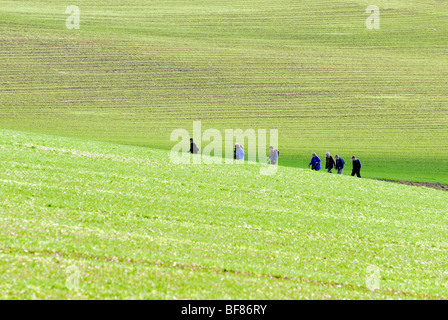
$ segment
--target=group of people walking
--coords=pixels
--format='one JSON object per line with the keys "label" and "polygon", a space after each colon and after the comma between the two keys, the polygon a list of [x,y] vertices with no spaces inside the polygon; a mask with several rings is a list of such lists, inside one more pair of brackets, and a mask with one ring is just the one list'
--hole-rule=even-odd
{"label": "group of people walking", "polygon": [[[234,159],[239,160],[244,160],[245,152],[244,154],[244,149],[242,145],[238,143],[235,144],[234,153]],[[267,159],[268,163],[274,165],[277,163],[278,157],[279,152],[278,149],[274,149],[273,146],[270,146],[270,155]]]}
{"label": "group of people walking", "polygon": [[[245,154],[244,149],[242,145],[238,143],[235,143],[234,152],[234,159],[239,160],[244,160],[245,156]],[[279,153],[278,149],[274,149],[273,146],[270,146],[270,155],[267,159],[267,161],[271,164],[276,164],[278,159],[278,155]],[[199,150],[191,137],[190,140],[190,150],[189,152],[193,154],[197,154]]]}
{"label": "group of people walking", "polygon": [[[338,155],[335,155],[335,158],[332,157],[328,151],[326,154],[326,165],[325,169],[326,169],[328,173],[332,173],[333,169],[337,170],[337,174],[342,174],[345,165],[345,161]],[[352,157],[352,164],[353,164],[351,176],[356,176],[360,178],[361,177],[360,172],[362,166],[360,160],[353,156]],[[311,165],[311,169],[317,171],[321,170],[321,161],[317,154],[313,152],[311,161],[308,166],[309,168]]]}
{"label": "group of people walking", "polygon": [[[344,159],[337,155],[333,158],[328,151],[326,154],[326,164],[325,168],[330,174],[334,168],[338,174],[342,174],[344,169],[345,163]],[[352,157],[352,161],[353,167],[351,176],[361,177],[360,172],[362,166],[360,160],[353,156]],[[239,143],[235,143],[234,154],[234,159],[239,160],[244,160],[245,155],[243,146]],[[272,146],[270,146],[270,154],[267,160],[270,164],[274,165],[278,162],[279,151]],[[311,161],[308,166],[317,171],[321,170],[321,161],[316,153],[312,153],[312,157]],[[190,153],[198,154],[198,149],[196,145],[193,141],[193,139],[190,139]]]}

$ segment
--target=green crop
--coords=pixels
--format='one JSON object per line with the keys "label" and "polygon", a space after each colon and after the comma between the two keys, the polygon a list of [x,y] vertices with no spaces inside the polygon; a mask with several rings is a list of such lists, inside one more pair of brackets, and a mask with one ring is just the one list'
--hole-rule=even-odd
{"label": "green crop", "polygon": [[[0,127],[5,128],[157,148],[168,150],[174,145],[169,139],[172,129],[183,128],[190,131],[193,120],[202,120],[203,129],[279,129],[280,164],[305,168],[313,152],[339,154],[348,161],[354,153],[363,163],[363,177],[448,184],[448,109],[446,48],[448,44],[448,2],[431,0],[405,1],[375,1],[380,10],[380,30],[368,30],[365,23],[369,15],[365,11],[372,1],[356,0],[337,1],[253,0],[180,0],[77,1],[65,3],[58,0],[32,1],[2,1],[0,5]],[[67,30],[65,7],[76,3],[81,12],[80,30]]]}
{"label": "green crop", "polygon": [[[260,164],[228,165],[173,165],[166,151],[134,146],[0,130],[0,275],[0,299],[67,299],[90,298],[113,299],[374,299],[446,299],[448,283],[446,252],[448,248],[447,227],[448,193],[435,190],[280,166],[274,176],[259,175]],[[367,280],[371,266],[379,269],[379,289],[369,289]]]}

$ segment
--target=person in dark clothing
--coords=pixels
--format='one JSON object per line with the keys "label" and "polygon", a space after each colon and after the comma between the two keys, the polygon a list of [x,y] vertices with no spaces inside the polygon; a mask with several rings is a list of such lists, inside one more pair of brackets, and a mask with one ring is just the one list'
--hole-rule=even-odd
{"label": "person in dark clothing", "polygon": [[330,154],[328,151],[326,154],[326,168],[328,172],[328,173],[332,173],[332,169],[336,166],[336,163],[334,159]]}
{"label": "person in dark clothing", "polygon": [[362,165],[361,164],[360,160],[358,159],[354,156],[352,156],[353,167],[351,176],[355,176],[355,175],[360,178],[361,178],[360,171]]}
{"label": "person in dark clothing", "polygon": [[316,153],[314,153],[313,152],[311,161],[308,166],[311,166],[313,171],[314,170],[319,171],[321,168],[321,161],[319,157],[318,157]]}
{"label": "person in dark clothing", "polygon": [[337,155],[335,156],[336,162],[336,167],[335,167],[337,171],[337,173],[342,175],[344,167],[345,162],[341,157],[340,159],[339,155]]}
{"label": "person in dark clothing", "polygon": [[194,143],[192,138],[190,138],[190,153],[195,154],[199,153],[198,152],[198,149],[195,143]]}

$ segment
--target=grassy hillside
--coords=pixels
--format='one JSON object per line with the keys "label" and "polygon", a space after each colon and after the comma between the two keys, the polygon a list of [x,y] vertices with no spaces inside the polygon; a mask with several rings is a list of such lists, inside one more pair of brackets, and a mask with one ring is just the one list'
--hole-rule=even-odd
{"label": "grassy hillside", "polygon": [[[364,163],[363,175],[367,177],[448,183],[448,130],[447,88],[448,2],[435,0],[395,1],[375,1],[381,10],[380,30],[368,30],[365,25],[367,7],[372,2],[360,0],[332,1],[255,0],[103,1],[10,1],[0,0],[0,127],[166,149],[171,149],[170,132],[175,128],[191,129],[193,120],[202,120],[203,128],[279,128],[279,147],[282,151],[281,164],[305,167],[312,152],[340,154],[347,160],[355,153]],[[81,9],[81,30],[67,30],[65,8],[75,3]]]}
{"label": "grassy hillside", "polygon": [[[173,165],[165,151],[114,144],[0,130],[0,280],[0,298],[140,298],[151,299],[214,298],[251,299],[416,298],[447,299],[448,276],[446,263],[448,192],[308,171],[303,169],[279,167],[275,176],[259,175],[260,165]],[[365,287],[370,265],[380,268],[380,290],[372,291]]]}

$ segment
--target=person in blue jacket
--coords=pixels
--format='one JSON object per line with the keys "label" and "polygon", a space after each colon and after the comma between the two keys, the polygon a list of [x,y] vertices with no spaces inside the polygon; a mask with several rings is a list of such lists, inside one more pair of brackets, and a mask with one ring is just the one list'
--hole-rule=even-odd
{"label": "person in blue jacket", "polygon": [[343,172],[345,162],[341,157],[340,159],[339,155],[337,155],[335,156],[336,162],[336,169],[338,174],[342,174]]}
{"label": "person in blue jacket", "polygon": [[314,170],[319,171],[321,168],[321,161],[319,157],[318,157],[316,153],[314,153],[313,152],[311,161],[308,166],[312,165],[312,170]]}
{"label": "person in blue jacket", "polygon": [[244,160],[244,156],[245,156],[244,150],[242,146],[240,144],[236,143],[235,146],[236,150],[235,154],[236,152],[236,160]]}

